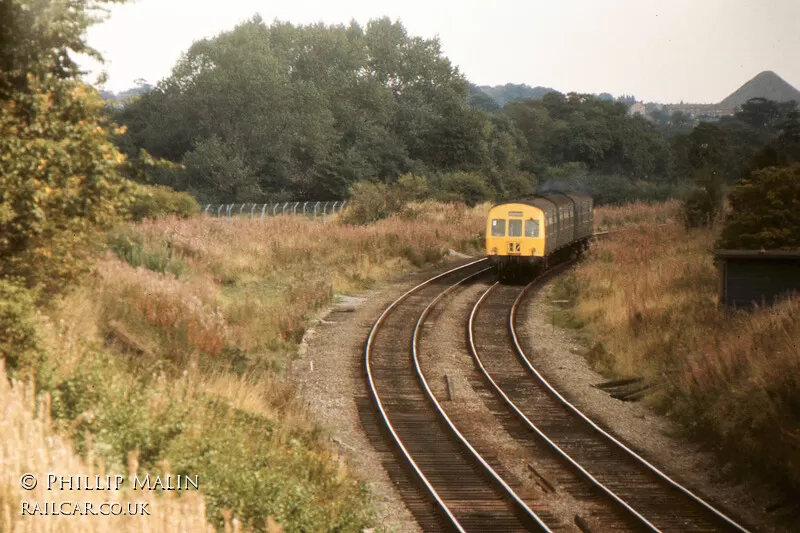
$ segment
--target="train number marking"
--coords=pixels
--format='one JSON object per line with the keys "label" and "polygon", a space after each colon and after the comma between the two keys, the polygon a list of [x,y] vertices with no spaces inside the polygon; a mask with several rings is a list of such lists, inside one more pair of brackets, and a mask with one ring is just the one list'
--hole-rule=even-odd
{"label": "train number marking", "polygon": [[520,243],[518,242],[509,242],[508,245],[508,251],[512,253],[515,252],[520,252]]}

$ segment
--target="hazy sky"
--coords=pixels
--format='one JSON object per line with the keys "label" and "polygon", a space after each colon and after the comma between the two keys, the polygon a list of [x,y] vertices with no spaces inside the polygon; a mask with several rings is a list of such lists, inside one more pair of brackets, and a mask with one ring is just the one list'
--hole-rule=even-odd
{"label": "hazy sky", "polygon": [[800,0],[526,0],[446,0],[284,0],[276,3],[263,0],[138,0],[131,4],[114,7],[111,20],[90,29],[88,42],[104,54],[109,80],[106,87],[117,92],[133,86],[134,79],[143,78],[152,84],[169,75],[172,66],[192,42],[233,28],[237,23],[259,13],[267,23],[275,19],[297,23],[347,23],[353,18],[363,25],[370,19],[385,15],[400,20],[412,35],[440,38],[445,55],[473,82],[483,86],[510,83],[549,86],[563,92],[570,91],[635,95],[638,100],[668,102],[718,102],[762,70],[772,70],[796,87],[800,87]]}

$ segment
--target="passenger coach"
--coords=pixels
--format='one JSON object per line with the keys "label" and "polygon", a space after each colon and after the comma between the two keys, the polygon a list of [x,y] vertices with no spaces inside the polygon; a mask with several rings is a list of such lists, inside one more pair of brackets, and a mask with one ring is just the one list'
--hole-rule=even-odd
{"label": "passenger coach", "polygon": [[506,279],[524,271],[535,272],[547,267],[551,263],[560,261],[574,253],[580,253],[585,250],[593,233],[593,201],[590,196],[572,193],[551,193],[499,204],[492,207],[487,217],[486,240],[486,255],[491,263],[497,269],[500,279]]}

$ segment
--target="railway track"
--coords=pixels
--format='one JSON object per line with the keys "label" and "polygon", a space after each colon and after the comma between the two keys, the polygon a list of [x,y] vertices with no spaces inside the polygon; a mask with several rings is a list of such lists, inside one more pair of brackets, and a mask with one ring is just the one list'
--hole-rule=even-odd
{"label": "railway track", "polygon": [[[375,322],[365,345],[365,364],[368,385],[380,419],[416,484],[433,504],[433,508],[419,498],[412,487],[405,486],[400,489],[411,497],[404,498],[424,531],[549,531],[542,521],[528,508],[502,479],[468,444],[443,414],[419,370],[412,339],[418,321],[433,300],[462,282],[487,271],[486,261],[476,261],[437,276],[413,288],[390,305]],[[395,483],[409,485],[409,480],[395,479]]]}
{"label": "railway track", "polygon": [[518,418],[537,438],[546,443],[565,465],[573,469],[611,499],[646,531],[685,532],[747,531],[743,527],[690,491],[677,483],[597,425],[564,398],[537,370],[522,345],[517,330],[517,311],[527,291],[540,283],[535,281],[524,288],[494,284],[487,289],[475,304],[471,313],[468,328],[470,351],[486,380]]}
{"label": "railway track", "polygon": [[[547,505],[533,505],[518,495],[518,485],[488,449],[478,445],[474,428],[450,418],[432,391],[420,366],[420,341],[424,325],[434,326],[431,311],[459,287],[487,274],[486,262],[476,261],[440,274],[414,287],[388,306],[371,328],[364,352],[368,388],[376,416],[361,420],[374,441],[379,432],[392,455],[386,468],[423,531],[547,531],[564,528],[562,523],[548,512]],[[473,388],[484,386],[492,390],[484,396],[496,395],[493,411],[514,438],[537,450],[536,465],[544,466],[559,482],[552,492],[570,492],[576,500],[589,501],[592,514],[588,522],[577,516],[575,523],[586,532],[588,523],[598,526],[591,531],[746,531],[740,526],[668,478],[596,426],[561,397],[534,368],[521,345],[514,318],[527,289],[536,283],[525,288],[492,284],[463,316],[469,316],[467,347],[485,378],[475,378]]]}

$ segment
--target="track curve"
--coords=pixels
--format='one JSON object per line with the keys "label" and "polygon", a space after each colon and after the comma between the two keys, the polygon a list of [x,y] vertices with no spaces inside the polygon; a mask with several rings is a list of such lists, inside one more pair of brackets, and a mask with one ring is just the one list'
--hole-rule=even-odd
{"label": "track curve", "polygon": [[[746,531],[743,527],[674,481],[602,429],[572,405],[535,369],[520,343],[516,328],[516,312],[525,294],[542,280],[536,280],[524,288],[494,284],[476,302],[470,317],[469,326],[470,348],[477,365],[509,408],[568,464],[614,501],[647,531],[679,532]],[[502,330],[506,332],[502,339],[498,332]]]}
{"label": "track curve", "polygon": [[406,463],[438,511],[434,514],[412,510],[425,531],[453,530],[458,531],[549,531],[544,524],[522,505],[494,473],[487,470],[454,431],[426,391],[427,387],[414,360],[414,332],[422,316],[434,300],[449,288],[486,271],[485,260],[479,260],[447,271],[420,284],[408,291],[386,308],[374,324],[365,343],[364,359],[369,390],[382,422]]}

